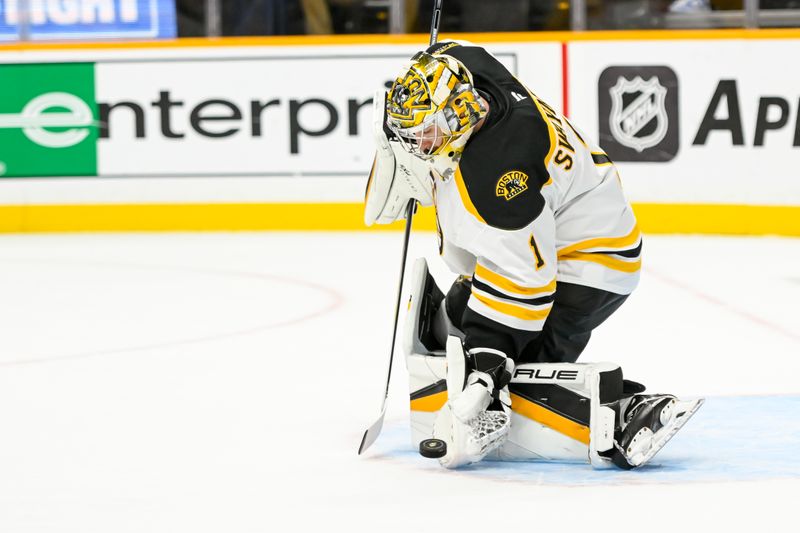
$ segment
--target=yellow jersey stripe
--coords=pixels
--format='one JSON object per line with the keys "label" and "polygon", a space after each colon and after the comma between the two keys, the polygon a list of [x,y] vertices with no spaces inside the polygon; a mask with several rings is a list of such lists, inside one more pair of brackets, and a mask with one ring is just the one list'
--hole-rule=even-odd
{"label": "yellow jersey stripe", "polygon": [[460,197],[464,206],[470,214],[471,214],[479,221],[484,224],[486,224],[486,222],[478,212],[470,198],[459,167],[455,172],[455,178]]}
{"label": "yellow jersey stripe", "polygon": [[538,321],[546,319],[550,311],[552,304],[542,309],[531,309],[510,303],[497,301],[480,294],[473,291],[472,296],[491,309],[502,314],[529,321]]}
{"label": "yellow jersey stripe", "polygon": [[448,398],[446,390],[441,392],[420,398],[415,399],[410,401],[410,408],[412,411],[433,412],[439,411],[445,404]]}
{"label": "yellow jersey stripe", "polygon": [[590,441],[590,434],[589,427],[583,425],[575,422],[561,415],[532,402],[518,395],[511,393],[512,411],[517,413],[552,429],[573,439],[588,445]]}
{"label": "yellow jersey stripe", "polygon": [[536,97],[530,90],[525,87],[540,113],[546,125],[547,125],[550,145],[549,150],[544,159],[544,167],[546,170],[554,154],[557,144],[555,128]]}
{"label": "yellow jersey stripe", "polygon": [[562,260],[562,256],[570,254],[575,251],[599,247],[614,249],[623,249],[632,246],[637,243],[641,235],[637,223],[630,233],[622,237],[604,237],[591,239],[570,245],[558,251],[558,258]]}
{"label": "yellow jersey stripe", "polygon": [[641,270],[641,258],[631,262],[624,261],[602,254],[583,253],[579,252],[574,252],[564,256],[559,256],[559,260],[566,261],[572,260],[579,261],[586,261],[598,263],[610,269],[628,273],[633,273]]}
{"label": "yellow jersey stripe", "polygon": [[[550,141],[549,149],[544,159],[544,167],[546,171],[555,151],[557,145],[555,128],[542,108],[538,99],[528,87],[515,77],[515,79],[527,92],[539,111],[548,129],[549,143]],[[553,184],[552,177],[549,177],[542,187]]]}
{"label": "yellow jersey stripe", "polygon": [[512,281],[488,269],[479,263],[476,263],[475,275],[483,280],[488,282],[497,287],[515,295],[522,296],[530,296],[556,291],[556,281],[555,276],[546,286],[536,287],[527,287],[519,285]]}

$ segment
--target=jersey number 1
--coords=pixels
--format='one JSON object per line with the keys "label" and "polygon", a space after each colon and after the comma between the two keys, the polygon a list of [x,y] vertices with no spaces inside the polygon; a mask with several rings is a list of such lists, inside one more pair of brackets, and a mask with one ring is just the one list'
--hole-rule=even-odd
{"label": "jersey number 1", "polygon": [[536,270],[541,269],[545,265],[545,261],[542,257],[537,244],[534,236],[531,234],[530,243],[531,249],[533,250],[536,260]]}

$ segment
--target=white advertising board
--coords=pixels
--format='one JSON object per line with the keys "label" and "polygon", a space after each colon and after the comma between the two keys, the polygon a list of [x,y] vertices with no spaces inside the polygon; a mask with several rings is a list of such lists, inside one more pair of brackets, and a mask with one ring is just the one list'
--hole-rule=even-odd
{"label": "white advertising board", "polygon": [[[399,53],[383,55],[350,54],[331,57],[310,54],[288,60],[279,56],[239,60],[217,60],[200,58],[190,61],[157,60],[96,63],[97,100],[101,111],[101,123],[107,123],[98,142],[98,174],[102,176],[243,176],[351,176],[367,173],[374,151],[371,136],[372,92],[391,80],[408,55]],[[504,53],[498,56],[509,68],[516,68],[517,54]]]}
{"label": "white advertising board", "polygon": [[[404,61],[420,48],[414,44],[365,44],[184,46],[12,50],[0,52],[0,120],[0,204],[242,202],[360,202],[372,154],[370,99],[373,91],[395,75]],[[525,83],[558,110],[567,107],[574,122],[599,141],[619,167],[629,197],[634,203],[699,204],[800,205],[800,71],[785,60],[800,54],[800,39],[648,39],[636,40],[501,42],[484,44]],[[70,137],[39,115],[36,127],[21,127],[21,114],[37,112],[30,103],[38,97],[56,91],[77,97],[60,101],[68,110]],[[77,144],[59,148],[39,145],[72,140]],[[568,103],[562,101],[564,79],[568,80]]]}
{"label": "white advertising board", "polygon": [[578,42],[570,44],[569,100],[572,119],[600,139],[601,144],[618,166],[628,195],[634,202],[747,204],[764,205],[800,205],[800,70],[786,60],[800,55],[800,40],[708,40],[686,41],[664,40],[660,41]]}
{"label": "white advertising board", "polygon": [[[22,197],[46,203],[69,202],[226,201],[360,201],[374,149],[371,132],[372,93],[391,81],[418,46],[273,46],[213,49],[122,50],[116,55],[105,49],[99,60],[90,52],[8,54],[0,70],[28,80],[32,74],[42,82],[28,87],[9,108],[0,110],[8,116],[24,111],[28,102],[55,93],[68,93],[80,100],[71,110],[74,120],[92,112],[97,131],[93,131],[91,121],[76,122],[71,132],[49,131],[57,146],[44,146],[12,123],[1,131],[22,149],[9,152],[3,163],[3,203],[16,203]],[[561,68],[560,43],[525,43],[491,47],[499,60],[522,79]],[[539,79],[536,90],[559,106],[563,89],[560,75]],[[32,183],[31,177],[69,176],[69,187]]]}

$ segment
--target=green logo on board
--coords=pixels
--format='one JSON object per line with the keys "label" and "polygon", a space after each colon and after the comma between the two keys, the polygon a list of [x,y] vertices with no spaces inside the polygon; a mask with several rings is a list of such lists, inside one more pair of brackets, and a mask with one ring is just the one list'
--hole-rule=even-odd
{"label": "green logo on board", "polygon": [[95,96],[94,64],[86,63],[68,64],[40,64],[0,65],[0,177],[53,176],[74,176],[97,175],[97,107]]}

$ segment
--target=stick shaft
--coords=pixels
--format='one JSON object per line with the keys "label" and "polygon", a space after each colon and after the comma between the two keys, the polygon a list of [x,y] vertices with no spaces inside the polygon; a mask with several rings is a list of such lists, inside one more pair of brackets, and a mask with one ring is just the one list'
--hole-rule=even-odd
{"label": "stick shaft", "polygon": [[[387,374],[385,391],[380,415],[377,421],[365,431],[358,452],[360,456],[377,438],[382,428],[390,386],[394,354],[397,337],[399,317],[407,258],[412,223],[415,207],[415,199],[410,199],[407,204],[405,214],[406,221],[401,259],[397,298],[394,317],[394,322]],[[443,0],[435,0],[430,33],[430,47],[437,43],[441,17]]]}
{"label": "stick shaft", "polygon": [[429,45],[432,46],[437,42],[438,38],[439,28],[441,20],[442,8],[443,0],[435,0],[432,19],[430,37],[430,41]]}
{"label": "stick shaft", "polygon": [[389,387],[392,370],[392,366],[396,343],[398,328],[400,307],[401,308],[402,295],[409,243],[415,204],[415,200],[411,199],[406,206],[406,221],[401,258],[401,263],[399,277],[398,290],[394,318],[394,325],[390,350],[389,365],[384,399],[384,403],[388,397]]}
{"label": "stick shaft", "polygon": [[[388,395],[393,359],[396,343],[399,318],[399,311],[401,306],[402,294],[405,273],[412,220],[414,214],[415,200],[411,199],[407,204],[405,214],[406,221],[401,259],[399,282],[394,321],[394,326],[391,345],[389,367],[386,386],[386,391],[384,402]],[[432,18],[430,36],[430,47],[437,42],[442,9],[443,0],[435,0],[434,8]]]}

